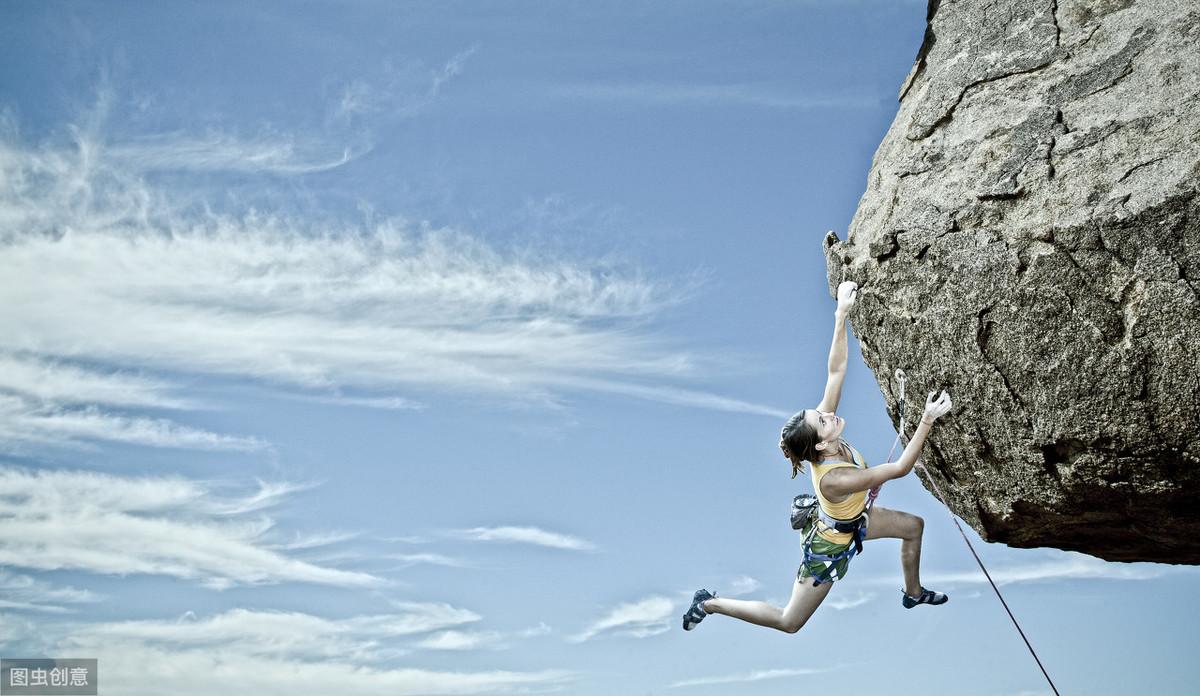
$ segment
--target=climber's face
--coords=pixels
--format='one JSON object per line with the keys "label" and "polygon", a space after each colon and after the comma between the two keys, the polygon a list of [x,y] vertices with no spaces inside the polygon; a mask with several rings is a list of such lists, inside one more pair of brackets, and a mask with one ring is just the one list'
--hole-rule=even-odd
{"label": "climber's face", "polygon": [[815,409],[808,409],[805,414],[805,420],[817,433],[818,442],[816,447],[823,452],[832,445],[836,446],[837,441],[845,427],[845,420],[831,412],[822,412]]}

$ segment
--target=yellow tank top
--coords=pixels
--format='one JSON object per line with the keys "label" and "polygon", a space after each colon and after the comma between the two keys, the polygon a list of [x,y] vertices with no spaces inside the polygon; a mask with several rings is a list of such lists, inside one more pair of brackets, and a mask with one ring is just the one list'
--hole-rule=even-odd
{"label": "yellow tank top", "polygon": [[[815,493],[823,510],[831,517],[844,520],[852,519],[859,515],[865,507],[867,491],[856,492],[849,495],[845,500],[835,503],[826,499],[821,490],[820,481],[827,472],[837,468],[854,467],[866,469],[867,465],[858,451],[845,440],[840,441],[851,453],[853,462],[837,461],[826,461],[819,464],[813,464],[810,468],[810,474]],[[817,533],[823,538],[833,543],[842,544],[850,542],[854,536],[850,533],[841,533],[830,530],[824,524],[817,522]]]}

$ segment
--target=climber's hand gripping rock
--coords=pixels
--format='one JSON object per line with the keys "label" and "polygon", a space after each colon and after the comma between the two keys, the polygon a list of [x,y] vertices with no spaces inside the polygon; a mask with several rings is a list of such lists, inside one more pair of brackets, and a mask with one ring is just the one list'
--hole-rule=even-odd
{"label": "climber's hand gripping rock", "polygon": [[852,281],[845,281],[839,285],[837,292],[837,312],[844,316],[856,302],[857,284]]}
{"label": "climber's hand gripping rock", "polygon": [[939,418],[949,412],[952,407],[952,401],[950,396],[944,389],[939,396],[935,399],[936,392],[930,392],[926,402],[924,414],[921,421],[931,424]]}

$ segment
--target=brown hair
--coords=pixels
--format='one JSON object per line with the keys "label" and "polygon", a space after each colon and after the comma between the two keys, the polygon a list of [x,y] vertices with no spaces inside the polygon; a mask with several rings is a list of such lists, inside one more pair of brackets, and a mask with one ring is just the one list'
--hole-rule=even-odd
{"label": "brown hair", "polygon": [[784,454],[792,463],[792,476],[793,480],[803,469],[803,462],[807,461],[811,463],[818,461],[820,452],[815,448],[818,443],[818,432],[803,419],[807,410],[802,410],[791,417],[786,423],[781,432],[780,448]]}

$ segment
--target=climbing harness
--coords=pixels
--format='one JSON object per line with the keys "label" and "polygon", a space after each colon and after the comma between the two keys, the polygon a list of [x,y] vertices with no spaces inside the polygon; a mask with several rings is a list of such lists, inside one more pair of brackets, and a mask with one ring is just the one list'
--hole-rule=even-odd
{"label": "climbing harness", "polygon": [[[817,586],[829,580],[835,569],[837,564],[844,560],[848,561],[855,555],[861,552],[870,519],[865,510],[852,520],[840,520],[829,515],[822,508],[817,497],[811,494],[800,494],[793,499],[791,521],[793,529],[804,531],[804,540],[802,546],[804,566],[814,561],[825,564],[824,568],[813,575],[813,585]],[[825,554],[814,551],[813,544],[817,537],[817,521],[828,529],[840,533],[852,533],[852,543],[848,543],[847,548],[835,554]]]}
{"label": "climbing harness", "polygon": [[[830,580],[836,570],[839,563],[844,560],[848,561],[862,550],[862,542],[865,538],[867,526],[865,515],[853,523],[836,520],[821,513],[812,513],[809,523],[803,528],[804,540],[802,544],[803,562],[804,567],[810,567],[810,563],[816,562],[824,565],[823,569],[812,574],[814,587]],[[829,520],[842,526],[841,530],[833,525],[828,525],[833,530],[843,532],[853,533],[852,541],[847,543],[847,548],[835,554],[826,554],[817,552],[813,548],[817,535],[816,519],[818,514],[822,522]],[[813,505],[819,509],[818,501],[812,497]]]}
{"label": "climbing harness", "polygon": [[[824,582],[829,581],[842,561],[848,561],[855,555],[862,552],[869,522],[868,505],[852,519],[840,519],[832,517],[823,509],[817,496],[810,494],[800,494],[793,499],[791,521],[793,529],[802,530],[804,534],[804,540],[802,546],[804,566],[809,568],[813,578],[813,585],[818,586]],[[845,549],[833,554],[816,552],[813,545],[817,538],[818,522],[824,525],[825,529],[839,533],[847,533],[852,535]],[[816,562],[823,566],[819,571],[813,572],[809,563]]]}

